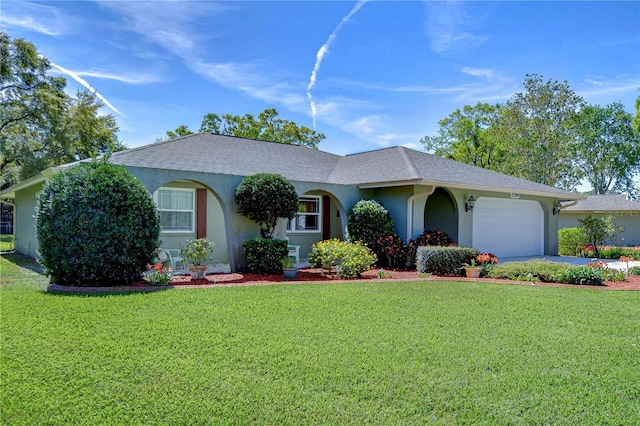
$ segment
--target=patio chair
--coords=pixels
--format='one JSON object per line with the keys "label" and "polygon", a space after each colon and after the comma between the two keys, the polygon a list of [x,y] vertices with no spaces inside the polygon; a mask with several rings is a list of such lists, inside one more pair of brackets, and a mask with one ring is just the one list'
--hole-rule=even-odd
{"label": "patio chair", "polygon": [[[289,257],[293,257],[295,259],[295,263],[299,263],[299,254],[300,246],[298,245],[293,245],[289,244],[288,247],[288,255]],[[287,240],[288,242],[288,237]]]}

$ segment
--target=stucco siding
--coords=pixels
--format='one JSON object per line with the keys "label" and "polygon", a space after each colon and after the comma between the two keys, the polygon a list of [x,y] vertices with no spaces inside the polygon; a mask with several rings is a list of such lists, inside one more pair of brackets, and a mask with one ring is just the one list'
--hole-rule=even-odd
{"label": "stucco siding", "polygon": [[35,258],[39,258],[37,252],[39,247],[37,239],[34,214],[35,214],[36,199],[36,195],[42,188],[43,184],[41,183],[17,192],[15,200],[16,226],[14,232],[16,236],[15,245],[15,250],[20,253]]}
{"label": "stucco siding", "polygon": [[[618,230],[618,234],[615,239],[607,242],[608,244],[612,244],[624,246],[640,246],[640,215],[622,213],[617,215],[613,214],[613,223]],[[562,212],[559,216],[559,229],[566,228],[572,228],[580,226],[578,221],[587,217],[588,213],[576,213]],[[606,217],[607,213],[590,213],[594,217]]]}

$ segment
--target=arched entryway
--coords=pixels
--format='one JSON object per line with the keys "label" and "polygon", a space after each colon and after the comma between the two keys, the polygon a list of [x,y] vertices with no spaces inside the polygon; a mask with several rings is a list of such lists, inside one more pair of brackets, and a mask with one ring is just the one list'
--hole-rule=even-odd
{"label": "arched entryway", "polygon": [[436,188],[433,193],[428,198],[425,205],[424,216],[424,226],[426,230],[440,229],[445,232],[456,241],[458,241],[458,213],[455,202],[449,192],[442,188]]}

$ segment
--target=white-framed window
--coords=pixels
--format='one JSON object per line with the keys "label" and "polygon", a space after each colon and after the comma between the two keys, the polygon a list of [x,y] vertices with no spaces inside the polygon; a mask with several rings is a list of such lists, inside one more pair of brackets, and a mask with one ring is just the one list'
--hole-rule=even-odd
{"label": "white-framed window", "polygon": [[299,206],[297,215],[288,222],[287,229],[288,232],[321,232],[321,205],[319,196],[305,196],[299,198]]}
{"label": "white-framed window", "polygon": [[158,208],[162,228],[162,232],[183,233],[191,233],[195,232],[194,223],[195,225],[195,190],[187,188],[178,188],[160,187],[154,194],[154,200]]}

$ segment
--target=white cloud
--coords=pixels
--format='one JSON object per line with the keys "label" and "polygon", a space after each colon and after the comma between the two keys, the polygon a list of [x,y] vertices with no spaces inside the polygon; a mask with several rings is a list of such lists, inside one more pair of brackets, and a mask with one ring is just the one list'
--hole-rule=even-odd
{"label": "white cloud", "polygon": [[95,94],[96,97],[102,101],[105,105],[118,114],[122,115],[120,111],[116,108],[102,95],[85,80],[76,73],[52,62],[49,62],[51,66],[56,69],[60,72],[69,76],[79,83],[91,92]]}
{"label": "white cloud", "polygon": [[427,14],[427,19],[425,25],[425,31],[431,42],[431,49],[437,53],[443,53],[454,50],[477,47],[484,43],[489,37],[471,33],[471,24],[478,18],[473,18],[468,15],[465,3],[457,1],[425,1],[425,5]]}
{"label": "white cloud", "polygon": [[324,57],[333,43],[344,24],[369,0],[359,0],[354,6],[348,14],[344,16],[325,42],[316,53],[316,61],[312,70],[307,88],[307,97],[309,102],[314,128],[316,127],[316,118],[317,108],[311,92],[317,81],[317,75]]}
{"label": "white cloud", "polygon": [[141,74],[131,75],[120,75],[108,73],[97,71],[77,71],[76,75],[80,76],[97,78],[100,79],[113,80],[129,84],[134,84],[134,85],[160,82],[163,80],[158,76],[148,74],[146,75]]}
{"label": "white cloud", "polygon": [[491,69],[476,68],[468,67],[463,67],[462,70],[463,73],[473,76],[486,78],[485,79],[490,82],[493,81],[497,74],[495,70]]}
{"label": "white cloud", "polygon": [[75,22],[74,18],[62,14],[58,8],[42,4],[23,1],[3,1],[1,8],[2,22],[3,26],[20,28],[26,30],[50,36],[58,36],[70,32]]}

